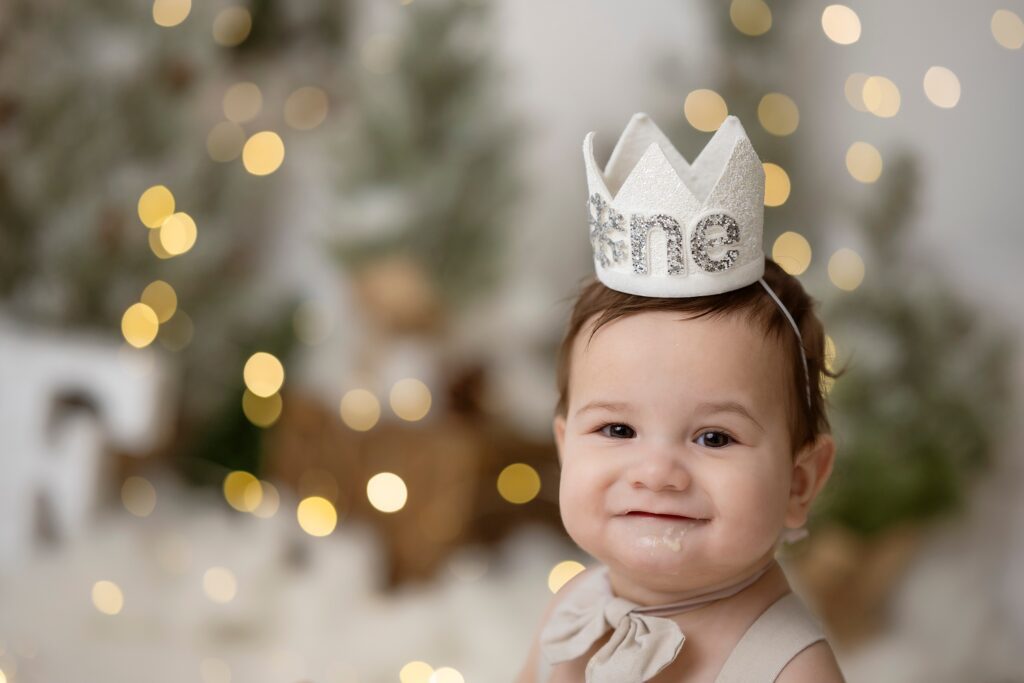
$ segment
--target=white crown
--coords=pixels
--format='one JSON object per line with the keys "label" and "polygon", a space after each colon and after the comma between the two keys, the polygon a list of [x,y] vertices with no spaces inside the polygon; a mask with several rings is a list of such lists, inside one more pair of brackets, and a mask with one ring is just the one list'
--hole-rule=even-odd
{"label": "white crown", "polygon": [[728,115],[691,166],[647,115],[639,112],[632,117],[611,154],[603,174],[593,159],[593,132],[587,133],[583,145],[588,184],[589,227],[597,278],[611,289],[651,297],[688,297],[726,292],[758,281],[764,273],[763,230],[764,169],[738,118]]}

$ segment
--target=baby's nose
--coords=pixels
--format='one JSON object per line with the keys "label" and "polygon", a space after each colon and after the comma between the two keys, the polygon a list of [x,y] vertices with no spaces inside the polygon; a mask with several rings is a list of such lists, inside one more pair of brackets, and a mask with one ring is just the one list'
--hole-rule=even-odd
{"label": "baby's nose", "polygon": [[685,490],[691,482],[691,476],[686,465],[681,462],[680,458],[667,449],[657,449],[656,451],[643,454],[639,457],[637,462],[630,468],[629,475],[631,485],[636,488],[641,487],[656,491],[665,490]]}

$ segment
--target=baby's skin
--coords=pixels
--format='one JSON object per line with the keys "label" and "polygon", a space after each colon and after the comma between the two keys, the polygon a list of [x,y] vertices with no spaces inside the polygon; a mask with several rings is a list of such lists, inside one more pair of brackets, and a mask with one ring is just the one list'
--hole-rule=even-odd
{"label": "baby's skin", "polygon": [[[780,344],[737,315],[687,319],[681,312],[646,311],[614,320],[590,338],[590,320],[573,342],[568,409],[553,424],[561,465],[560,506],[564,527],[577,545],[607,567],[613,593],[644,606],[672,603],[736,584],[770,564],[765,575],[737,594],[672,618],[687,637],[678,659],[653,679],[656,683],[712,681],[743,633],[768,606],[791,589],[774,556],[784,530],[804,526],[811,504],[831,473],[835,448],[831,435],[824,434],[794,453],[789,432],[790,368]],[[793,658],[776,681],[843,681],[827,641],[819,641]],[[551,681],[582,681],[586,662],[607,637],[582,658],[556,665]],[[539,647],[536,639],[519,681],[533,681]],[[541,624],[560,599],[555,595]],[[562,588],[560,595],[571,591],[575,580]]]}

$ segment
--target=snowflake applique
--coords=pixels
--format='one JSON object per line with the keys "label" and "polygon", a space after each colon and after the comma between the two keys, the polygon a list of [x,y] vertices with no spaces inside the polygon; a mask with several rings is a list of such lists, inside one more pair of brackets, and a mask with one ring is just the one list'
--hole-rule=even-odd
{"label": "snowflake applique", "polygon": [[626,257],[624,240],[615,239],[617,232],[625,236],[623,224],[623,215],[609,206],[599,194],[595,193],[588,198],[587,204],[589,213],[588,220],[590,239],[595,257],[604,268],[619,263]]}

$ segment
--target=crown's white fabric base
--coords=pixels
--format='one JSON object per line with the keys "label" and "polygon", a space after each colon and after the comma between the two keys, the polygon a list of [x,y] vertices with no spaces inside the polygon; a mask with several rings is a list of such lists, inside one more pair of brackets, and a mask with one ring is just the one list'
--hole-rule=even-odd
{"label": "crown's white fabric base", "polygon": [[741,288],[758,281],[763,275],[765,264],[763,258],[746,264],[734,266],[726,271],[713,273],[692,272],[686,275],[670,276],[655,278],[645,275],[638,275],[627,272],[604,269],[595,261],[595,269],[598,279],[609,288],[626,293],[650,297],[664,297],[677,298],[690,296],[711,295]]}

